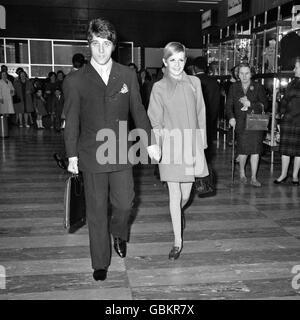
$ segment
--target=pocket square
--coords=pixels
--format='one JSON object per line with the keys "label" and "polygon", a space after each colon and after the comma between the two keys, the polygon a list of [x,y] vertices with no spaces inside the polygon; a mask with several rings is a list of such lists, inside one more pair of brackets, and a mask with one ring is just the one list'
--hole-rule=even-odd
{"label": "pocket square", "polygon": [[124,94],[128,92],[128,88],[126,84],[124,83],[120,91],[121,94]]}

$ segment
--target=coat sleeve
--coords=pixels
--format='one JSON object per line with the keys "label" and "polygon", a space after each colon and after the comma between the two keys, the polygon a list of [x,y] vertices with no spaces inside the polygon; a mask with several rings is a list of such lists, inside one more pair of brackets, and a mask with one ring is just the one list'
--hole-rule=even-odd
{"label": "coat sleeve", "polygon": [[200,79],[197,82],[197,87],[196,85],[197,91],[197,101],[196,105],[197,111],[197,116],[199,128],[201,130],[201,134],[202,136],[204,149],[208,148],[207,147],[207,141],[206,114],[206,108],[203,96],[203,94]]}
{"label": "coat sleeve", "polygon": [[149,104],[148,109],[148,114],[154,133],[156,139],[156,143],[161,146],[162,144],[163,128],[164,130],[163,119],[164,115],[163,106],[163,102],[159,93],[160,89],[158,88],[157,84],[154,84],[154,85],[151,92]]}
{"label": "coat sleeve", "polygon": [[65,123],[64,138],[67,157],[78,157],[78,143],[80,128],[80,96],[79,92],[74,83],[73,79],[67,77],[64,81],[63,85],[63,89],[65,100],[64,109],[66,120],[65,118]]}
{"label": "coat sleeve", "polygon": [[140,136],[143,144],[146,147],[155,143],[155,140],[151,139],[151,125],[144,106],[143,106],[140,94],[139,86],[137,78],[135,71],[131,71],[130,97],[130,111],[134,121],[135,125],[138,130],[145,130],[140,132]]}

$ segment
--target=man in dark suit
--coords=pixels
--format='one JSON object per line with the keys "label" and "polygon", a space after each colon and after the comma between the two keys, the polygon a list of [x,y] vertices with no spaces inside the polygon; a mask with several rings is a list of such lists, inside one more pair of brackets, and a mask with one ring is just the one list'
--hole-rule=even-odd
{"label": "man in dark suit", "polygon": [[197,57],[194,61],[194,67],[195,75],[200,79],[206,108],[207,134],[207,139],[208,147],[205,152],[208,162],[212,161],[213,153],[213,142],[216,138],[217,128],[217,120],[219,111],[220,103],[220,88],[218,83],[216,79],[206,73],[207,69],[207,63],[205,57]]}
{"label": "man in dark suit", "polygon": [[[94,280],[105,280],[111,257],[111,247],[110,232],[114,239],[114,248],[118,255],[123,258],[126,256],[126,246],[129,230],[128,222],[134,198],[134,185],[132,171],[132,165],[127,161],[128,147],[120,144],[120,140],[127,134],[128,128],[120,134],[120,123],[128,125],[129,112],[132,116],[137,128],[143,129],[147,133],[147,137],[151,137],[151,126],[140,97],[138,81],[135,71],[112,60],[111,56],[116,44],[116,31],[110,22],[99,18],[90,22],[88,32],[88,40],[91,52],[91,61],[82,68],[68,76],[64,82],[65,105],[64,110],[66,118],[65,131],[64,135],[67,155],[69,160],[68,171],[75,173],[82,170],[85,188],[87,219],[88,223],[93,273]],[[154,144],[146,148],[149,156],[158,160],[160,154],[159,147]],[[109,224],[108,217],[108,197],[112,208],[112,216]],[[114,135],[116,144],[110,142],[110,134]],[[107,147],[106,155],[101,153]],[[109,138],[104,140],[103,136]],[[148,141],[144,143],[148,145]],[[111,157],[116,152],[115,156]]]}

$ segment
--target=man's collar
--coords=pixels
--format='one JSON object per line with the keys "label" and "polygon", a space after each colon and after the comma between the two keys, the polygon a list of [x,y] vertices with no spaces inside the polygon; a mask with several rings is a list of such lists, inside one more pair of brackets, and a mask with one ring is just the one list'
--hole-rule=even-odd
{"label": "man's collar", "polygon": [[92,57],[90,62],[93,67],[97,70],[106,71],[104,72],[109,72],[111,69],[112,65],[113,61],[112,63],[112,58],[110,58],[108,62],[104,65],[102,65],[98,64],[94,58]]}

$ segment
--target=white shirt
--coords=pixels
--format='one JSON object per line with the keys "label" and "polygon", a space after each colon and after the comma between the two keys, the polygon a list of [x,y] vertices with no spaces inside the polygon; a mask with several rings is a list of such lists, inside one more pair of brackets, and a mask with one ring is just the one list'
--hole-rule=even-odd
{"label": "white shirt", "polygon": [[91,64],[95,69],[102,79],[107,86],[108,81],[112,66],[112,61],[111,57],[110,59],[105,65],[101,65],[96,62],[92,56],[91,60]]}

